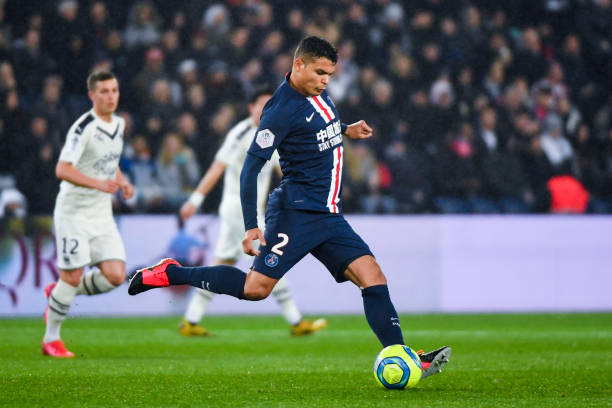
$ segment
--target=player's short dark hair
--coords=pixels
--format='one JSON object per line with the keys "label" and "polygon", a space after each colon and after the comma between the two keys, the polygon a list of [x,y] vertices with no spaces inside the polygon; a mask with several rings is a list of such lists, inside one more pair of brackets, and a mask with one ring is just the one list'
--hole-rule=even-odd
{"label": "player's short dark hair", "polygon": [[257,88],[253,94],[251,96],[249,102],[250,103],[252,104],[256,102],[258,98],[264,95],[273,95],[275,91],[272,87],[268,86],[264,86]]}
{"label": "player's short dark hair", "polygon": [[94,91],[98,82],[117,78],[112,72],[108,71],[97,71],[90,74],[87,79],[87,86],[89,91]]}
{"label": "player's short dark hair", "polygon": [[299,44],[295,52],[294,59],[300,58],[312,60],[316,58],[325,58],[330,60],[333,64],[337,63],[338,56],[336,48],[326,40],[322,38],[314,36],[310,36],[303,39]]}

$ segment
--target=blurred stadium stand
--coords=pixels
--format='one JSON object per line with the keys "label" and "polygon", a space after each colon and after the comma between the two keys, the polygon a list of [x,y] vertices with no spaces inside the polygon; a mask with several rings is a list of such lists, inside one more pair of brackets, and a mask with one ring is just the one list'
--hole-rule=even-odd
{"label": "blurred stadium stand", "polygon": [[[438,0],[290,1],[277,0],[179,1],[48,1],[0,0],[0,186],[4,214],[52,214],[58,184],[53,171],[68,125],[89,106],[84,82],[90,70],[111,69],[121,82],[120,112],[128,124],[122,167],[137,187],[137,198],[127,204],[116,201],[119,213],[155,213],[175,211],[197,182],[198,171],[207,168],[228,129],[246,114],[246,101],[255,88],[264,83],[276,85],[290,69],[294,47],[304,35],[320,35],[335,43],[341,56],[329,90],[346,124],[363,118],[375,128],[374,140],[347,144],[344,200],[347,213],[504,213],[569,212],[611,213],[612,205],[612,0],[578,0],[450,1]],[[204,211],[216,211],[216,199],[209,199]]]}

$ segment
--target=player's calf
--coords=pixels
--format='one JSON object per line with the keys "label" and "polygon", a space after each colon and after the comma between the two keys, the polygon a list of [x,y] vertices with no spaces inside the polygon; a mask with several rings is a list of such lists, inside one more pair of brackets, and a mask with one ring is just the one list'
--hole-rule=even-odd
{"label": "player's calf", "polygon": [[226,294],[241,299],[246,299],[244,294],[246,274],[233,266],[225,265],[220,265],[205,267],[183,267],[174,260],[167,258],[155,265],[138,270],[129,274],[128,294],[133,295],[155,288],[173,285],[182,285],[186,284],[220,294]]}

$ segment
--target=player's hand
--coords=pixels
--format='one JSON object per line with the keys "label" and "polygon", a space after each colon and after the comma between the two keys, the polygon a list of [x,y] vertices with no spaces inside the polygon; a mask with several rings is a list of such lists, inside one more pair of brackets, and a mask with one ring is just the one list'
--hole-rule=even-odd
{"label": "player's hand", "polygon": [[253,228],[245,232],[244,240],[242,240],[243,251],[248,255],[257,256],[262,251],[254,249],[253,245],[253,241],[258,239],[260,241],[260,245],[265,246],[266,244],[263,232],[258,228]]}
{"label": "player's hand", "polygon": [[355,140],[360,139],[366,139],[371,137],[373,133],[373,129],[369,126],[367,124],[363,119],[359,121],[347,126],[345,133],[348,137]]}
{"label": "player's hand", "polygon": [[134,188],[132,184],[128,182],[126,183],[121,185],[120,187],[122,191],[124,199],[127,200],[129,200],[134,194]]}
{"label": "player's hand", "polygon": [[186,201],[181,207],[179,211],[180,216],[183,221],[185,221],[189,218],[195,214],[196,210],[197,210],[195,206],[188,201]]}
{"label": "player's hand", "polygon": [[100,180],[99,184],[97,189],[103,192],[109,193],[112,194],[116,193],[119,189],[120,187],[118,183],[114,180]]}

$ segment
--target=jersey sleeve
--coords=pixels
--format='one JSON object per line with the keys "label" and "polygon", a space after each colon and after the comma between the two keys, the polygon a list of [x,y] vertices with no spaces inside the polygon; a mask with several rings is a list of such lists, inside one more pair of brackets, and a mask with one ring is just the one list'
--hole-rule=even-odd
{"label": "jersey sleeve", "polygon": [[289,132],[291,127],[291,115],[279,108],[272,107],[264,111],[261,118],[260,124],[253,141],[248,151],[249,153],[269,161],[273,153]]}
{"label": "jersey sleeve", "polygon": [[65,143],[60,154],[59,161],[71,162],[73,165],[78,162],[85,148],[90,137],[90,131],[91,127],[84,129],[77,127],[72,127],[67,134]]}

